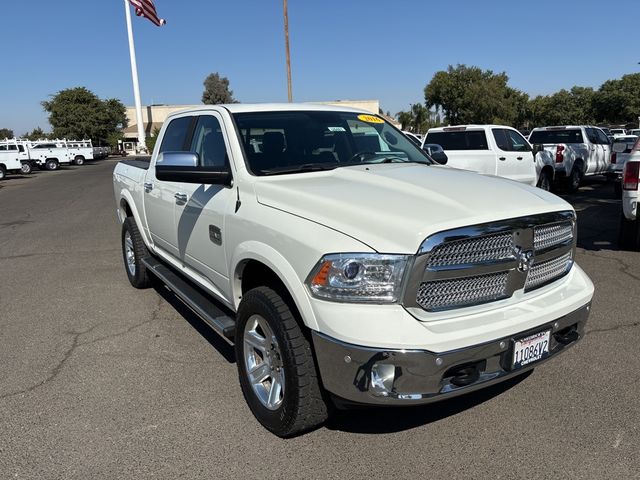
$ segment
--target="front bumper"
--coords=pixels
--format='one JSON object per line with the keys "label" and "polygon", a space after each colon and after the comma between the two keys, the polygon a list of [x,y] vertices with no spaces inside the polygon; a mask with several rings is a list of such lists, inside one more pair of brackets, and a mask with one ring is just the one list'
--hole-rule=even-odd
{"label": "front bumper", "polygon": [[[361,404],[394,405],[408,405],[428,403],[449,398],[482,388],[520,374],[554,357],[579,341],[584,335],[584,330],[590,310],[590,302],[580,308],[551,322],[546,323],[535,328],[489,342],[443,353],[434,353],[426,350],[386,349],[357,346],[339,341],[314,331],[313,340],[323,385],[329,392],[346,401]],[[543,360],[516,370],[509,369],[513,339],[551,329],[550,355]],[[470,383],[460,385],[460,371],[474,373],[465,380]]]}

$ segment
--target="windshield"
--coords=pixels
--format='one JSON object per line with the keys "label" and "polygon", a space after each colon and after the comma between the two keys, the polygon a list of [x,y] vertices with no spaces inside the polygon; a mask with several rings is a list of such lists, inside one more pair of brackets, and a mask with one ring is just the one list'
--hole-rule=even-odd
{"label": "windshield", "polygon": [[530,135],[529,142],[532,144],[559,144],[584,143],[581,131],[578,129],[563,129],[559,130],[539,130],[535,131]]}
{"label": "windshield", "polygon": [[317,111],[283,111],[272,112],[237,113],[233,115],[243,142],[249,169],[254,175],[268,175],[333,169],[344,166],[379,163],[412,162],[431,164],[431,158],[399,131],[377,116],[357,113]]}

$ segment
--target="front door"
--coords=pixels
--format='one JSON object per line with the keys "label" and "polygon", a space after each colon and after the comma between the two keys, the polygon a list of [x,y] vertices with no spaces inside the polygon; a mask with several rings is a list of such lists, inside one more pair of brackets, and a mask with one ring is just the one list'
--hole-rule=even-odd
{"label": "front door", "polygon": [[[181,184],[179,193],[183,196],[181,201],[176,202],[174,210],[177,239],[178,256],[184,265],[204,276],[222,292],[229,292],[229,276],[225,241],[225,215],[233,211],[236,199],[234,189],[220,185],[194,184]],[[229,148],[227,138],[227,133],[224,129],[222,119],[217,113],[211,112],[198,117],[189,151],[199,154],[200,167],[229,168]]]}

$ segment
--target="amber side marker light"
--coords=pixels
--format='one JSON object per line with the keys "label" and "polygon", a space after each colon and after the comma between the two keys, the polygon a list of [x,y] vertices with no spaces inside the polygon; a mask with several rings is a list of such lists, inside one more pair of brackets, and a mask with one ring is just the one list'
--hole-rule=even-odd
{"label": "amber side marker light", "polygon": [[332,265],[330,261],[325,261],[321,267],[313,278],[311,282],[312,285],[316,285],[325,286],[328,284],[328,278],[330,269]]}

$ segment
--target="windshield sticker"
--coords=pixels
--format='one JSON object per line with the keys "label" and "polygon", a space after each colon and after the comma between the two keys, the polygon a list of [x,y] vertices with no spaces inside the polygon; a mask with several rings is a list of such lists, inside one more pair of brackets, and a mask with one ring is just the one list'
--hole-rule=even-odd
{"label": "windshield sticker", "polygon": [[373,115],[366,115],[362,114],[364,115],[359,115],[357,118],[361,121],[369,123],[373,123],[378,124],[384,123],[384,121],[378,117],[377,117]]}
{"label": "windshield sticker", "polygon": [[344,132],[346,131],[345,128],[338,126],[327,126],[328,130],[332,132]]}

